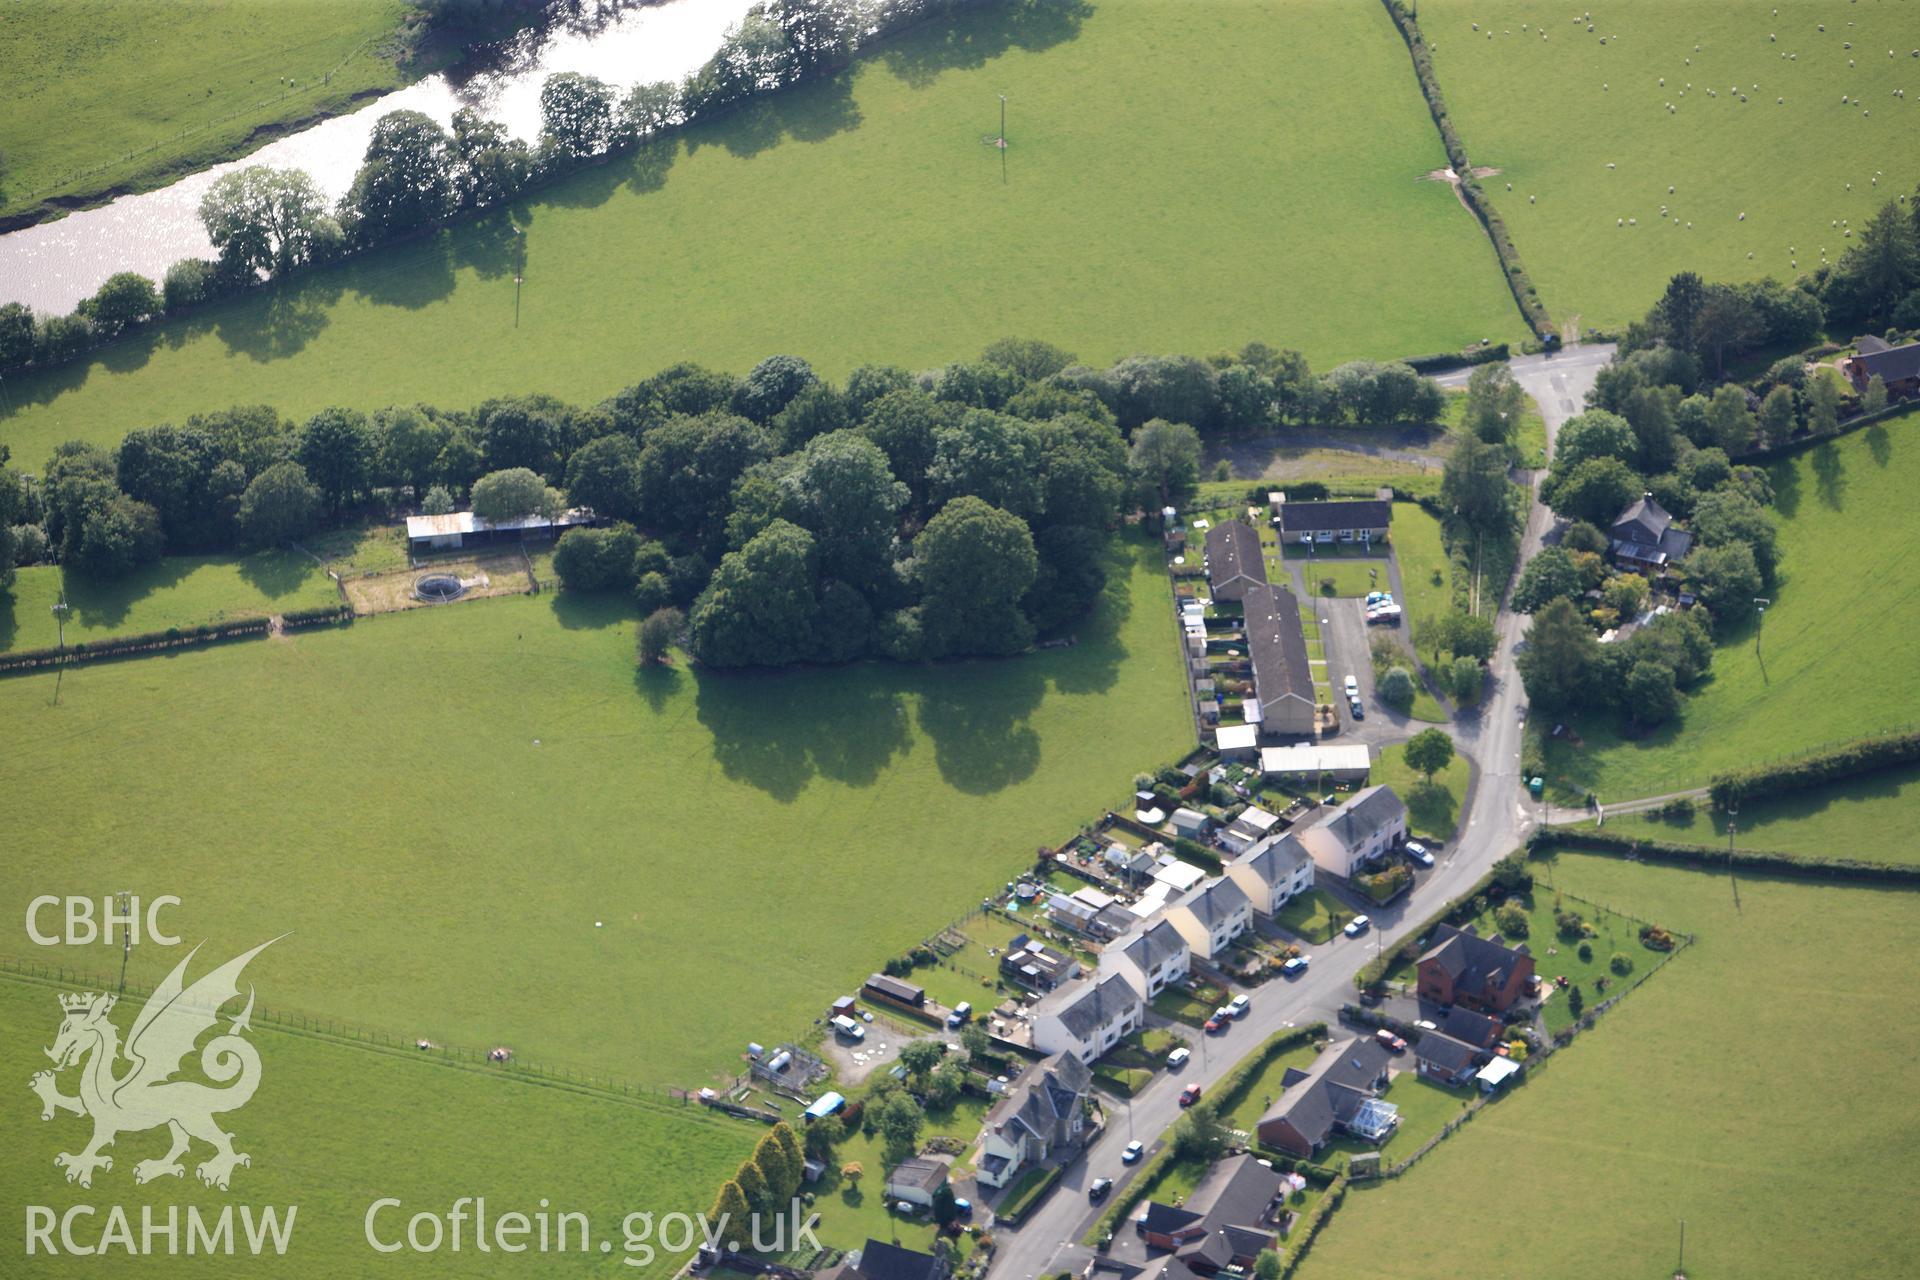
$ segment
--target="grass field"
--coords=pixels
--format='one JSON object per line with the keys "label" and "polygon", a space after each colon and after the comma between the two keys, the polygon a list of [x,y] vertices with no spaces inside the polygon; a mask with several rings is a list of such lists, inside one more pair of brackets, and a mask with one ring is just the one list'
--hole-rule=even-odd
{"label": "grass field", "polygon": [[[1305,1280],[1329,1277],[1452,1277],[1470,1257],[1475,1274],[1490,1276],[1664,1276],[1672,1273],[1679,1218],[1687,1221],[1686,1273],[1693,1276],[1796,1277],[1809,1273],[1890,1278],[1909,1274],[1910,1204],[1920,1120],[1896,1101],[1920,1085],[1920,1031],[1910,1019],[1887,1016],[1887,959],[1920,947],[1920,916],[1913,893],[1742,877],[1737,905],[1725,876],[1562,854],[1553,877],[1565,890],[1697,935],[1698,940],[1516,1093],[1489,1109],[1399,1180],[1348,1198],[1296,1273]],[[1808,1087],[1823,1051],[1842,1047],[1849,1076],[1874,1083],[1867,1089]],[[1782,940],[1805,939],[1818,948],[1818,964],[1783,964]],[[1446,1207],[1498,1200],[1499,1214],[1458,1214]]]}
{"label": "grass field", "polygon": [[1446,768],[1436,773],[1431,782],[1405,764],[1405,743],[1400,743],[1382,749],[1373,769],[1371,783],[1390,786],[1407,805],[1410,834],[1451,840],[1465,798],[1470,768],[1465,757],[1457,752]]}
{"label": "grass field", "polygon": [[380,46],[397,32],[409,7],[403,0],[148,0],[39,0],[6,6],[5,39],[0,41],[0,80],[11,88],[0,131],[0,215],[15,213],[57,196],[86,198],[114,189],[143,189],[233,155],[255,130],[340,110],[360,94],[398,87],[405,79]]}
{"label": "grass field", "polygon": [[[918,29],[844,76],[777,95],[650,152],[579,173],[510,212],[524,228],[525,296],[515,328],[515,238],[504,215],[220,307],[126,343],[93,362],[7,383],[17,410],[0,428],[19,465],[33,470],[65,438],[116,441],[127,429],[231,403],[267,403],[298,417],[331,403],[367,407],[417,401],[464,407],[490,395],[542,391],[590,403],[681,358],[741,372],[775,351],[803,355],[834,376],[870,360],[923,368],[967,357],[1008,333],[1043,337],[1098,363],[1141,351],[1207,352],[1257,339],[1302,348],[1317,364],[1438,349],[1515,333],[1519,323],[1484,235],[1443,185],[1415,180],[1445,160],[1390,20],[1379,6],[1320,0],[1194,5],[1175,0],[1130,0],[1093,6],[986,7]],[[1009,151],[986,147],[1003,92],[1009,97]]]}
{"label": "grass field", "polygon": [[[109,1203],[124,1202],[139,1234],[139,1205],[152,1205],[163,1222],[167,1206],[195,1206],[211,1217],[232,1203],[298,1209],[283,1268],[300,1275],[365,1275],[395,1261],[373,1252],[362,1225],[373,1201],[390,1196],[403,1202],[375,1220],[383,1242],[403,1236],[408,1215],[425,1210],[444,1215],[459,1196],[486,1196],[490,1214],[576,1211],[588,1214],[596,1242],[590,1251],[538,1257],[546,1269],[573,1274],[671,1275],[685,1256],[661,1256],[647,1267],[625,1249],[621,1222],[629,1212],[700,1212],[709,1207],[714,1190],[749,1151],[761,1131],[669,1102],[611,1097],[445,1063],[410,1050],[384,1051],[256,1024],[250,1036],[262,1061],[260,1089],[244,1108],[220,1117],[252,1164],[234,1171],[230,1192],[201,1187],[190,1165],[183,1179],[162,1178],[135,1189],[132,1165],[165,1152],[165,1131],[125,1132],[110,1150],[115,1163],[86,1190],[66,1183],[52,1161],[57,1152],[79,1150],[86,1138],[85,1121],[65,1113],[44,1124],[24,1085],[29,1075],[48,1066],[40,1047],[52,1043],[61,1018],[57,987],[0,976],[0,1065],[19,1091],[18,1104],[0,1110],[0,1143],[12,1157],[0,1173],[0,1202],[14,1225],[24,1221],[24,1206],[100,1205],[97,1217],[78,1219],[77,1238],[96,1243]],[[470,1224],[463,1251],[434,1254],[431,1269],[460,1277],[522,1274],[533,1255],[508,1259],[474,1251]],[[181,1255],[161,1260],[169,1276],[251,1275],[265,1266],[248,1257],[185,1257],[183,1221]],[[36,1256],[19,1275],[60,1276],[98,1273],[101,1260]],[[582,1016],[618,1021],[620,1013],[610,1004]],[[122,1010],[114,1019],[124,1035],[133,1015]],[[59,1082],[68,1095],[77,1087],[71,1070]],[[612,1259],[598,1252],[601,1237],[615,1245]],[[197,1143],[190,1160],[204,1159],[209,1149]],[[631,1256],[636,1267],[609,1265]],[[263,982],[261,1003],[275,993]]]}
{"label": "grass field", "polygon": [[[274,551],[244,556],[169,557],[114,583],[96,583],[76,574],[63,582],[70,611],[65,630],[70,644],[322,606],[339,600],[333,584],[312,560],[292,552]],[[0,652],[54,646],[59,638],[52,606],[61,599],[64,572],[56,565],[19,568],[11,594],[0,594]]]}
{"label": "grass field", "polygon": [[1309,591],[1314,595],[1324,597],[1363,597],[1373,590],[1387,590],[1390,585],[1386,573],[1387,561],[1379,559],[1341,560],[1322,556],[1309,569],[1305,564],[1300,564]]}
{"label": "grass field", "polygon": [[[1077,628],[1076,646],[1002,662],[716,675],[679,668],[635,672],[630,609],[552,592],[365,619],[350,628],[67,671],[58,708],[40,676],[0,680],[0,716],[15,747],[1,754],[0,901],[112,887],[181,896],[185,935],[234,947],[291,930],[294,936],[257,962],[277,1006],[468,1047],[510,1046],[525,1060],[653,1083],[701,1083],[734,1064],[746,1042],[799,1034],[833,996],[964,911],[1079,815],[1093,816],[1141,770],[1173,760],[1192,745],[1165,575],[1144,542],[1127,544],[1101,612]],[[145,947],[133,955],[133,976],[151,982],[165,956]],[[36,952],[16,929],[0,953]]]}
{"label": "grass field", "polygon": [[[1767,850],[1806,857],[1841,858],[1902,863],[1920,861],[1920,847],[1913,834],[1920,826],[1920,765],[1880,771],[1828,787],[1794,793],[1774,800],[1743,802],[1738,817],[1737,845],[1743,849]],[[1607,818],[1605,831],[1656,840],[1725,847],[1726,819],[1702,803],[1688,820],[1667,820],[1646,812]]]}
{"label": "grass field", "polygon": [[1896,424],[1868,428],[1772,466],[1782,566],[1758,652],[1752,626],[1730,635],[1716,650],[1710,683],[1684,701],[1680,719],[1641,740],[1626,740],[1607,723],[1578,723],[1585,748],[1550,742],[1545,755],[1549,779],[1561,792],[1594,790],[1603,802],[1664,793],[1706,783],[1715,773],[1871,733],[1916,718],[1906,674],[1920,669],[1920,594],[1911,589],[1915,568],[1910,549],[1920,518],[1908,497],[1920,469],[1920,437]]}
{"label": "grass field", "polygon": [[1543,0],[1427,0],[1418,14],[1452,118],[1474,163],[1502,170],[1482,183],[1506,221],[1543,300],[1557,320],[1613,327],[1642,315],[1674,272],[1691,269],[1709,280],[1787,279],[1838,258],[1850,243],[1839,220],[1858,228],[1886,199],[1915,189],[1920,159],[1910,141],[1920,125],[1920,64],[1913,59],[1913,12],[1905,0],[1860,0],[1841,7],[1815,0],[1784,0],[1778,5],[1637,4],[1593,12],[1591,29],[1570,19],[1583,11]]}

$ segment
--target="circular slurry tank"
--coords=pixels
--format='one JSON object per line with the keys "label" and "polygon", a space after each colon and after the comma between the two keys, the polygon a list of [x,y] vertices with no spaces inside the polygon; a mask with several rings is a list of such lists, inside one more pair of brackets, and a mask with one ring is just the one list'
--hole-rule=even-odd
{"label": "circular slurry tank", "polygon": [[423,575],[414,584],[413,593],[416,599],[429,603],[442,603],[456,600],[465,594],[466,588],[457,576],[441,573]]}

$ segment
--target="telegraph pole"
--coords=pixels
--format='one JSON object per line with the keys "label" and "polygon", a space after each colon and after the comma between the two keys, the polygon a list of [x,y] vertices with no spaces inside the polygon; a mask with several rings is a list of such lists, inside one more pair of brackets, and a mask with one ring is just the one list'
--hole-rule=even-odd
{"label": "telegraph pole", "polygon": [[1000,107],[1000,128],[997,143],[1002,158],[1003,186],[1008,182],[1006,151],[1007,147],[1006,126],[1006,95],[1000,93],[999,97]]}
{"label": "telegraph pole", "polygon": [[1728,833],[1728,848],[1727,863],[1730,880],[1737,912],[1740,908],[1737,883],[1734,868],[1735,838],[1737,827],[1738,799],[1729,802]]}
{"label": "telegraph pole", "polygon": [[50,608],[56,619],[59,639],[58,644],[56,676],[56,687],[52,703],[57,707],[64,669],[64,627],[70,608],[65,598],[63,586],[61,600]]}
{"label": "telegraph pole", "polygon": [[126,974],[134,933],[133,927],[126,922],[131,914],[131,891],[123,890],[115,893],[116,909],[122,923],[123,931],[123,952],[118,987],[118,993],[123,996],[125,989]]}
{"label": "telegraph pole", "polygon": [[1757,617],[1755,643],[1757,658],[1761,650],[1761,640],[1765,613],[1771,602],[1769,598],[1754,598],[1753,602],[1757,610]]}

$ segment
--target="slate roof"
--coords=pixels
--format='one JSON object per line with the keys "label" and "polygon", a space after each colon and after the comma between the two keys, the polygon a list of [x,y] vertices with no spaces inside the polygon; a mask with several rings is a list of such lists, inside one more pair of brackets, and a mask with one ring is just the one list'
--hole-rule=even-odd
{"label": "slate roof", "polygon": [[1251,900],[1231,879],[1221,878],[1212,881],[1177,905],[1188,908],[1198,920],[1209,929],[1228,920],[1251,904]]}
{"label": "slate roof", "polygon": [[1034,1007],[1034,1018],[1050,1014],[1058,1017],[1071,1034],[1083,1040],[1092,1032],[1118,1019],[1124,1010],[1138,1005],[1141,1001],[1132,986],[1120,974],[1111,974],[1104,978],[1088,980],[1084,985],[1062,985]]}
{"label": "slate roof", "polygon": [[1292,1068],[1283,1077],[1284,1093],[1260,1120],[1260,1126],[1285,1119],[1316,1148],[1330,1137],[1336,1124],[1350,1120],[1364,1102],[1375,1096],[1374,1083],[1387,1070],[1389,1052],[1370,1036],[1331,1046],[1304,1072]]}
{"label": "slate roof", "polygon": [[1142,1230],[1154,1234],[1169,1235],[1199,1224],[1203,1218],[1202,1214],[1190,1208],[1173,1206],[1149,1200],[1135,1217]]}
{"label": "slate roof", "polygon": [[1490,1049],[1499,1039],[1504,1026],[1500,1019],[1460,1006],[1452,1006],[1439,1016],[1432,1019],[1441,1033],[1468,1044]]}
{"label": "slate roof", "polygon": [[1270,836],[1256,844],[1232,864],[1250,869],[1266,884],[1273,885],[1289,882],[1302,865],[1311,862],[1311,856],[1296,836],[1289,832]]}
{"label": "slate roof", "polygon": [[1433,962],[1451,976],[1456,990],[1477,994],[1504,986],[1520,957],[1530,954],[1525,943],[1513,949],[1506,947],[1497,936],[1482,938],[1470,929],[1464,931],[1442,922],[1434,931],[1434,944],[1418,959],[1421,967]]}
{"label": "slate roof", "polygon": [[1332,813],[1320,820],[1316,827],[1330,831],[1348,851],[1360,847],[1380,829],[1405,822],[1406,808],[1395,792],[1385,785],[1373,785],[1355,793]]}
{"label": "slate roof", "polygon": [[1298,602],[1290,590],[1263,584],[1248,589],[1243,598],[1246,634],[1255,677],[1256,696],[1262,712],[1262,723],[1269,732],[1292,732],[1277,727],[1289,718],[1288,702],[1296,705],[1307,716],[1305,732],[1312,732],[1313,685]]}
{"label": "slate roof", "polygon": [[1146,1233],[1169,1235],[1197,1229],[1201,1234],[1180,1247],[1175,1256],[1183,1262],[1207,1264],[1203,1269],[1210,1272],[1226,1268],[1236,1256],[1251,1256],[1272,1245],[1274,1232],[1269,1222],[1269,1211],[1282,1191],[1282,1176],[1247,1153],[1215,1163],[1187,1199],[1186,1205],[1178,1208],[1149,1200],[1135,1217]]}
{"label": "slate roof", "polygon": [[1391,517],[1391,502],[1382,500],[1360,500],[1354,501],[1301,502],[1287,501],[1279,506],[1280,529],[1285,533],[1316,532],[1389,527]]}
{"label": "slate roof", "polygon": [[930,1280],[944,1273],[944,1267],[934,1256],[868,1238],[861,1250],[858,1266],[844,1263],[828,1272],[829,1276],[856,1278],[860,1280]]}
{"label": "slate roof", "polygon": [[1920,341],[1873,352],[1866,351],[1863,345],[1860,354],[1852,358],[1863,379],[1878,375],[1888,384],[1907,379],[1920,377]]}
{"label": "slate roof", "polygon": [[1137,931],[1122,946],[1121,953],[1144,972],[1150,973],[1156,968],[1176,956],[1188,953],[1190,949],[1185,939],[1171,923],[1163,918],[1150,925]]}
{"label": "slate roof", "polygon": [[887,1187],[912,1187],[931,1192],[948,1181],[948,1166],[946,1162],[924,1157],[914,1157],[900,1162],[888,1172],[885,1181]]}
{"label": "slate roof", "polygon": [[1672,516],[1648,493],[1621,512],[1610,527],[1613,553],[1656,563],[1664,563],[1683,558],[1693,545],[1693,534],[1672,526]]}
{"label": "slate roof", "polygon": [[1247,588],[1267,581],[1258,532],[1249,525],[1237,520],[1218,522],[1207,530],[1205,541],[1209,580],[1215,597],[1238,600]]}
{"label": "slate roof", "polygon": [[1424,1032],[1414,1047],[1415,1056],[1421,1062],[1437,1069],[1447,1076],[1456,1076],[1476,1065],[1485,1054],[1483,1050],[1437,1031]]}
{"label": "slate roof", "polygon": [[1010,1129],[1023,1129],[1045,1142],[1051,1142],[1063,1134],[1065,1122],[1069,1122],[1091,1085],[1091,1069],[1073,1054],[1054,1054],[1040,1062],[1017,1088],[993,1109],[987,1123],[996,1131],[1004,1134]]}

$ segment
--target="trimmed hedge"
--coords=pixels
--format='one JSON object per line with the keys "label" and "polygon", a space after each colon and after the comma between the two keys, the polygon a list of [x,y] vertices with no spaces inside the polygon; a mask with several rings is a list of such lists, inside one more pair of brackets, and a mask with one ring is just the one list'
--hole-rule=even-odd
{"label": "trimmed hedge", "polygon": [[289,611],[280,615],[283,629],[291,631],[320,626],[350,624],[354,617],[352,607],[345,603]]}
{"label": "trimmed hedge", "polygon": [[1735,802],[1750,798],[1771,798],[1894,766],[1920,761],[1920,730],[1860,739],[1829,751],[1716,776],[1708,788],[1714,807],[1723,811]]}
{"label": "trimmed hedge", "polygon": [[269,624],[267,617],[247,617],[224,622],[111,638],[101,641],[76,643],[62,650],[57,647],[22,650],[0,656],[0,673],[28,671],[67,662],[79,662],[196,646],[231,639],[267,635]]}
{"label": "trimmed hedge", "polygon": [[1752,448],[1729,459],[1737,463],[1752,463],[1776,461],[1791,457],[1864,428],[1920,411],[1920,400],[1905,400],[1891,403],[1885,408],[1874,413],[1858,415],[1841,423],[1833,431],[1799,436],[1777,445]]}
{"label": "trimmed hedge", "polygon": [[[1015,1194],[1009,1196],[994,1214],[999,1222],[1016,1226],[1021,1216],[1036,1205],[1057,1183],[1062,1173],[1062,1166],[1055,1165],[1042,1170],[1032,1170],[1020,1180],[1026,1185],[1015,1184]],[[1038,1177],[1031,1176],[1038,1172]]]}
{"label": "trimmed hedge", "polygon": [[[1721,871],[1729,866],[1729,855],[1726,849],[1709,846],[1679,844],[1614,835],[1603,831],[1548,830],[1535,832],[1529,840],[1530,854],[1557,848],[1626,855],[1642,860]],[[1753,871],[1844,880],[1898,884],[1920,884],[1920,865],[1883,863],[1848,859],[1807,858],[1766,851],[1736,849],[1731,856],[1731,865]]]}
{"label": "trimmed hedge", "polygon": [[1297,1225],[1284,1254],[1282,1276],[1290,1275],[1306,1256],[1314,1240],[1328,1218],[1341,1204],[1349,1184],[1348,1176],[1343,1172],[1327,1187],[1327,1193],[1301,1223]]}
{"label": "trimmed hedge", "polygon": [[1423,374],[1441,372],[1508,360],[1510,356],[1510,346],[1506,341],[1464,349],[1457,352],[1437,353],[1404,358],[1401,362]]}
{"label": "trimmed hedge", "polygon": [[1427,919],[1392,951],[1367,962],[1355,975],[1355,986],[1363,990],[1381,980],[1387,971],[1392,968],[1401,949],[1410,943],[1417,946],[1419,939],[1426,936],[1441,923],[1462,924],[1473,918],[1476,913],[1472,906],[1474,899],[1487,893],[1495,883],[1498,867],[1491,869],[1465,891]]}
{"label": "trimmed hedge", "polygon": [[1551,340],[1556,329],[1525,269],[1502,218],[1486,198],[1473,174],[1465,147],[1451,121],[1428,50],[1414,13],[1400,0],[1383,0],[1412,57],[1420,87],[1443,141],[1450,165],[1458,177],[1458,188],[1468,206],[1482,224],[1495,249],[1515,301],[1530,327],[1544,340]]}

